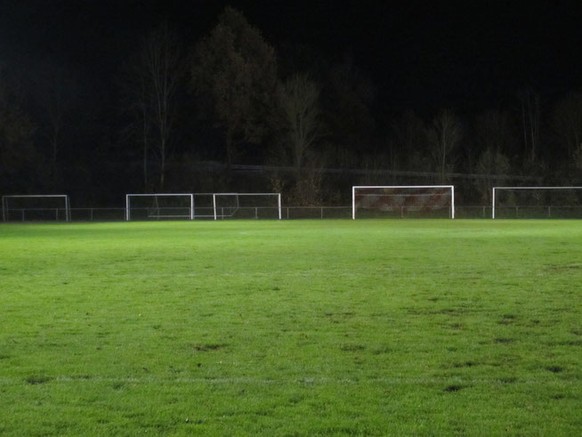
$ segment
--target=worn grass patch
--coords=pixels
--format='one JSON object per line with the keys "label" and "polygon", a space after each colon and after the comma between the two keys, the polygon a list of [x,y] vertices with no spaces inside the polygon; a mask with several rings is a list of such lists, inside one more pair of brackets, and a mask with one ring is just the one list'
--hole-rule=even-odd
{"label": "worn grass patch", "polygon": [[0,435],[51,435],[578,435],[582,425],[582,288],[582,224],[576,221],[336,221],[130,223],[39,225],[0,225]]}

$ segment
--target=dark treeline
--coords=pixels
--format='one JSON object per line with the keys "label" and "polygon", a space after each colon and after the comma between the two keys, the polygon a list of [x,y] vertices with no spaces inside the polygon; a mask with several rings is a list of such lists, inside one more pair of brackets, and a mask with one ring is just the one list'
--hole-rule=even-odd
{"label": "dark treeline", "polygon": [[582,91],[573,89],[549,96],[538,93],[535,87],[524,83],[509,100],[479,111],[455,106],[425,110],[391,108],[380,86],[356,63],[357,53],[346,52],[342,57],[329,57],[308,45],[281,44],[276,47],[236,9],[226,8],[208,33],[189,44],[169,22],[162,22],[128,49],[119,65],[93,70],[51,56],[0,63],[0,194],[70,193],[76,205],[107,206],[119,203],[127,192],[283,191],[286,203],[300,205],[346,203],[352,184],[431,184],[452,183],[459,185],[464,203],[481,204],[489,203],[490,186],[512,184],[579,185],[582,181]]}

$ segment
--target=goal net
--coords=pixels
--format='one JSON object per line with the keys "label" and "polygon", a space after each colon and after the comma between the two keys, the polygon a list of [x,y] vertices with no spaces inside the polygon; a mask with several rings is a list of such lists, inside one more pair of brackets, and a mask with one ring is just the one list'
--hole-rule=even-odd
{"label": "goal net", "polygon": [[134,220],[141,220],[145,221],[150,220],[185,219],[191,220],[194,219],[194,201],[193,194],[167,193],[162,194],[126,194],[126,200],[125,217],[127,221]]}
{"label": "goal net", "polygon": [[220,219],[234,218],[243,219],[282,219],[281,193],[213,193],[213,215],[215,220]]}
{"label": "goal net", "polygon": [[194,219],[214,219],[214,193],[194,193]]}
{"label": "goal net", "polygon": [[2,196],[2,213],[3,221],[63,221],[67,222],[71,220],[70,204],[68,195],[60,194],[56,195],[6,195]]}
{"label": "goal net", "polygon": [[492,218],[582,218],[582,187],[494,187],[492,190]]}
{"label": "goal net", "polygon": [[352,186],[352,218],[382,218],[386,217],[401,218],[455,218],[454,185],[433,185],[431,186]]}

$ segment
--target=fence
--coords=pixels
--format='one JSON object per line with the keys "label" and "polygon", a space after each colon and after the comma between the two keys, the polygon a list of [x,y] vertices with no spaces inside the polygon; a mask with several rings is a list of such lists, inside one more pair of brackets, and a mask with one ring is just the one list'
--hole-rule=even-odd
{"label": "fence", "polygon": [[[496,218],[503,219],[544,219],[551,218],[578,219],[582,218],[582,206],[513,206],[509,207],[497,207],[496,212]],[[351,206],[323,206],[303,207],[289,206],[282,208],[282,218],[286,220],[307,219],[350,219],[352,212]],[[65,221],[65,214],[63,208],[12,208],[4,212],[5,221],[9,222],[52,221]],[[125,208],[70,208],[70,220],[74,222],[112,222],[125,220]],[[457,206],[455,211],[457,219],[490,219],[492,214],[491,206]],[[277,218],[272,214],[261,213],[262,207],[255,207],[251,208],[239,208],[236,214],[222,214],[223,218],[246,219]],[[195,220],[207,220],[213,218],[212,214],[195,215]],[[406,218],[407,214],[403,213],[392,216]]]}
{"label": "fence", "polygon": [[[282,207],[282,219],[330,219],[351,218],[351,206],[335,207],[319,206],[321,207]],[[78,222],[92,222],[125,221],[125,208],[70,208],[71,221]],[[46,221],[58,221],[64,216],[58,209],[14,208],[5,212],[6,221],[11,222]],[[261,207],[249,207],[247,208],[237,208],[236,213],[218,210],[218,217],[222,219],[230,218],[237,219],[248,219],[277,218],[272,212],[273,208]],[[214,217],[211,209],[201,208],[195,215],[194,220],[210,219]],[[163,216],[157,219],[162,220]]]}

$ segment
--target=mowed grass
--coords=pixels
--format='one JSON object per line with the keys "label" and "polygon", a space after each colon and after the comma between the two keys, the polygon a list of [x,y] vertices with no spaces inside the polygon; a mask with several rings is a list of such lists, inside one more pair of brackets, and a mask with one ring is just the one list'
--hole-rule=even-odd
{"label": "mowed grass", "polygon": [[153,435],[524,435],[581,435],[582,423],[582,221],[369,221],[280,221],[124,223],[120,224],[0,225],[0,434],[8,436]]}

